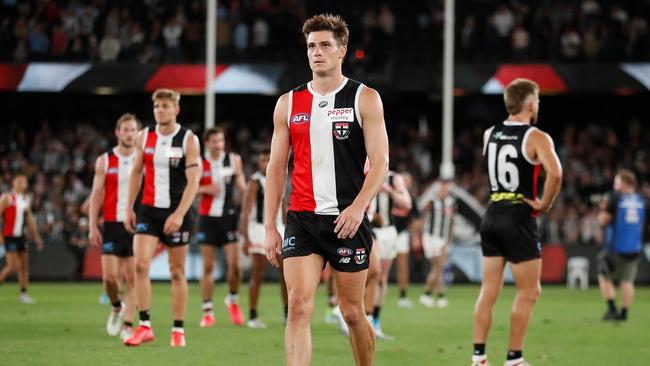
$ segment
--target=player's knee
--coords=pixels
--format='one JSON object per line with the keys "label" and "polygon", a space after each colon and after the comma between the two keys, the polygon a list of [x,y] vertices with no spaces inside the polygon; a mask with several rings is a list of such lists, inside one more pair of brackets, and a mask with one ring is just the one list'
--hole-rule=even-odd
{"label": "player's knee", "polygon": [[206,275],[212,275],[212,274],[214,271],[215,266],[214,263],[210,262],[204,261],[203,268],[203,273]]}
{"label": "player's knee", "polygon": [[181,281],[185,280],[185,272],[183,266],[174,266],[170,268],[170,270],[172,281]]}
{"label": "player's knee", "polygon": [[149,271],[149,264],[147,261],[141,260],[136,260],[135,267],[136,271],[136,275],[140,276],[144,275],[148,275]]}
{"label": "player's knee", "polygon": [[349,327],[354,327],[358,325],[362,321],[365,319],[365,315],[362,310],[360,306],[354,306],[350,305],[346,306],[341,306],[341,311],[344,319],[346,323]]}
{"label": "player's knee", "polygon": [[237,263],[230,263],[228,267],[228,272],[229,276],[238,276],[240,271],[239,264]]}
{"label": "player's knee", "polygon": [[481,289],[481,295],[482,299],[491,303],[494,303],[498,297],[499,293],[499,289],[495,288],[485,288]]}
{"label": "player's knee", "polygon": [[289,310],[289,320],[301,320],[310,319],[313,308],[313,301],[306,296],[296,295],[290,295],[288,300]]}
{"label": "player's knee", "polygon": [[539,286],[535,286],[530,288],[520,290],[519,292],[519,296],[523,298],[524,300],[532,302],[536,302],[537,300],[541,295],[541,287]]}
{"label": "player's knee", "polygon": [[118,286],[118,279],[116,274],[110,273],[112,274],[105,274],[104,279],[104,281],[108,287],[114,287]]}

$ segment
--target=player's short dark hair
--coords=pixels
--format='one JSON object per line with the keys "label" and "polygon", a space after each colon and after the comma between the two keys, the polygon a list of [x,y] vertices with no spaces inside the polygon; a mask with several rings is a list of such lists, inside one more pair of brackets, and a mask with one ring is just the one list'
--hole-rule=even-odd
{"label": "player's short dark hair", "polygon": [[166,89],[162,88],[163,89],[156,89],[152,95],[152,101],[155,101],[154,102],[159,99],[168,99],[172,101],[176,104],[179,104],[180,100],[180,93],[174,90],[170,89]]}
{"label": "player's short dark hair", "polygon": [[616,175],[620,178],[622,182],[629,186],[633,188],[636,188],[637,184],[637,179],[635,174],[633,171],[626,169],[620,169],[617,173]]}
{"label": "player's short dark hair", "polygon": [[259,156],[264,155],[270,155],[271,153],[271,149],[267,147],[264,148],[259,151]]}
{"label": "player's short dark hair", "polygon": [[537,83],[531,80],[522,78],[517,78],[508,84],[504,91],[504,100],[507,112],[511,115],[519,114],[524,109],[524,103],[528,96],[537,94],[539,91],[539,87]]}
{"label": "player's short dark hair", "polygon": [[123,123],[130,120],[134,120],[138,126],[139,129],[140,123],[140,122],[134,114],[129,113],[125,113],[119,117],[116,123],[116,129],[119,130],[122,124]]}
{"label": "player's short dark hair", "polygon": [[224,129],[220,127],[212,127],[208,129],[203,133],[203,141],[208,141],[212,135],[219,134],[225,134]]}
{"label": "player's short dark hair", "polygon": [[340,15],[334,15],[327,13],[329,14],[321,14],[313,16],[305,21],[302,28],[303,35],[307,38],[310,33],[320,31],[331,31],[339,46],[347,46],[349,38],[349,31],[347,23],[342,18]]}

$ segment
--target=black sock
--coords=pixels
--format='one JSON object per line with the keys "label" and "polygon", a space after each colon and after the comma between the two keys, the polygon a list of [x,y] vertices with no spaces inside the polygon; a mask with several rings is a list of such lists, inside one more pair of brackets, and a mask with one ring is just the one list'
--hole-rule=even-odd
{"label": "black sock", "polygon": [[183,328],[184,326],[184,320],[174,320],[173,323],[173,327],[176,328]]}
{"label": "black sock", "polygon": [[121,302],[120,300],[117,301],[112,303],[112,306],[115,308],[120,308],[122,307]]}
{"label": "black sock", "polygon": [[478,356],[486,355],[485,354],[485,347],[486,347],[485,343],[474,343],[474,350],[473,355]]}
{"label": "black sock", "polygon": [[25,287],[21,287],[20,292],[23,294],[27,293],[27,288]]}
{"label": "black sock", "polygon": [[256,319],[258,315],[257,314],[257,310],[255,309],[250,309],[249,312],[249,317],[251,320]]}
{"label": "black sock", "polygon": [[400,289],[400,298],[406,298],[406,290],[404,289]]}
{"label": "black sock", "polygon": [[430,296],[432,296],[432,290],[427,290],[425,293],[425,295]]}
{"label": "black sock", "polygon": [[621,307],[620,317],[623,319],[627,319],[628,312],[628,308],[624,307],[622,309]]}
{"label": "black sock", "polygon": [[237,292],[236,291],[232,292],[234,291],[229,291],[229,294],[232,296],[236,296],[237,294]]}
{"label": "black sock", "polygon": [[125,327],[133,328],[131,327],[133,327],[133,323],[131,322],[126,321],[123,323]]}
{"label": "black sock", "polygon": [[139,311],[139,317],[140,321],[149,321],[150,319],[150,311],[148,310],[143,310]]}
{"label": "black sock", "polygon": [[439,293],[438,296],[439,299],[444,298],[445,298],[445,294],[443,293]]}
{"label": "black sock", "polygon": [[507,360],[514,360],[519,359],[523,357],[522,351],[520,350],[509,350],[507,354]]}
{"label": "black sock", "polygon": [[374,309],[373,313],[373,317],[375,320],[379,320],[381,310],[381,306],[375,306]]}
{"label": "black sock", "polygon": [[617,311],[614,299],[608,299],[607,301],[608,311],[611,312],[615,313]]}

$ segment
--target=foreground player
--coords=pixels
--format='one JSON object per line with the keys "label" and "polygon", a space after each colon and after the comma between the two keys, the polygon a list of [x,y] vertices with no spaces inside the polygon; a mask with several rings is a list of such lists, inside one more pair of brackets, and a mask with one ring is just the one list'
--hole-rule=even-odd
{"label": "foreground player", "polygon": [[[135,232],[134,241],[134,253],[136,269],[136,289],[138,298],[140,323],[133,336],[123,342],[128,346],[135,346],[155,340],[150,320],[151,298],[151,283],[149,277],[149,270],[154,253],[159,243],[163,243],[167,250],[172,286],[172,309],[174,319],[170,343],[174,347],[185,347],[184,326],[184,319],[187,296],[187,281],[185,275],[185,260],[188,248],[193,214],[189,211],[198,190],[200,174],[200,149],[198,140],[192,132],[178,124],[176,120],[180,110],[179,102],[180,94],[172,90],[158,89],[152,95],[156,128],[146,128],[139,133],[136,142],[136,155],[130,179],[125,226],[131,232]],[[144,185],[141,202],[136,218],[133,207],[143,179]]]}
{"label": "foreground player", "polygon": [[[599,214],[599,221],[601,225],[606,227],[606,240],[600,257],[599,270],[599,282],[602,295],[608,304],[608,309],[602,320],[627,320],[628,314],[634,295],[634,283],[641,256],[643,227],[645,223],[645,203],[641,196],[636,192],[637,180],[635,174],[628,170],[622,170],[617,173],[614,182],[614,193],[608,197],[606,206]],[[616,291],[613,281],[619,281],[622,299],[622,307],[619,314],[615,304]]]}
{"label": "foreground player", "polygon": [[27,176],[19,172],[14,178],[12,182],[12,192],[4,194],[0,197],[0,215],[3,219],[3,228],[0,238],[0,245],[4,245],[6,253],[6,264],[0,273],[0,285],[13,273],[17,273],[20,290],[20,301],[25,304],[34,304],[35,300],[28,295],[27,290],[29,280],[28,259],[28,247],[24,235],[24,227],[26,225],[39,251],[43,249],[44,245],[37,228],[36,221],[32,212],[30,199],[26,193],[28,185]]}
{"label": "foreground player", "polygon": [[[249,319],[246,325],[251,328],[266,328],[265,324],[258,318],[257,307],[261,285],[264,279],[267,263],[264,244],[264,193],[266,185],[266,171],[270,156],[270,150],[266,149],[259,154],[258,171],[253,174],[247,188],[242,213],[240,230],[244,240],[243,250],[245,255],[250,255],[252,259],[252,267],[249,285]],[[285,309],[287,304],[287,293],[282,271],[280,271],[281,293]],[[282,207],[278,213],[276,224],[281,235],[284,231],[283,212]]]}
{"label": "foreground player", "polygon": [[[540,278],[541,268],[541,247],[536,225],[536,216],[550,210],[560,190],[562,178],[562,169],[551,136],[532,126],[536,123],[539,107],[538,84],[526,79],[516,79],[507,86],[504,92],[505,105],[509,115],[507,120],[485,130],[483,152],[491,190],[490,202],[481,224],[481,243],[483,254],[483,279],[480,294],[475,305],[474,320],[474,353],[471,359],[474,365],[487,365],[485,346],[492,319],[492,310],[502,287],[505,263],[509,262],[515,280],[517,292],[512,309],[510,337],[506,366],[527,365],[523,357],[523,343],[533,307],[541,292]],[[542,198],[538,198],[537,178],[541,167],[545,169],[546,175]]]}
{"label": "foreground player", "polygon": [[[347,25],[339,16],[319,15],[307,20],[303,26],[303,32],[307,40],[307,52],[313,80],[280,97],[275,109],[271,158],[267,172],[267,183],[265,201],[265,241],[268,259],[277,267],[276,253],[282,251],[285,277],[289,296],[289,313],[285,336],[285,353],[288,365],[306,365],[310,363],[312,350],[310,324],[316,290],[319,283],[321,272],[326,262],[332,266],[336,284],[339,305],[350,331],[350,341],[356,365],[371,365],[374,361],[374,336],[372,328],[365,315],[363,297],[372,239],[370,224],[364,214],[366,207],[379,190],[386,177],[388,169],[388,143],[381,100],[376,91],[342,75],[342,63],[345,57],[349,34]],[[284,190],[290,146],[294,152],[294,166],[292,174],[292,190],[286,228],[283,241],[275,225]],[[372,166],[364,180],[364,164],[367,156]]]}
{"label": "foreground player", "polygon": [[[197,238],[200,245],[203,262],[203,271],[200,283],[202,294],[202,303],[203,317],[200,323],[200,327],[211,327],[215,322],[212,299],[214,284],[213,274],[216,260],[217,247],[222,247],[226,258],[229,293],[224,300],[232,322],[236,325],[243,325],[244,319],[238,301],[237,295],[240,281],[239,252],[237,237],[238,217],[236,206],[240,202],[246,188],[246,183],[241,159],[239,155],[225,150],[226,144],[224,132],[221,128],[213,127],[204,132],[204,140],[206,151],[203,163],[199,192],[202,196],[199,211],[199,220]],[[235,197],[235,186],[238,190],[239,198]]]}
{"label": "foreground player", "polygon": [[[437,184],[437,190],[434,196],[421,203],[425,206],[422,210],[424,227],[423,234],[423,247],[425,256],[430,262],[430,270],[427,276],[425,286],[425,293],[420,296],[419,300],[425,307],[432,308],[436,306],[440,308],[444,308],[448,306],[448,301],[445,296],[444,268],[447,266],[449,248],[452,242],[452,230],[454,217],[456,209],[455,200],[449,193],[449,181],[441,180]],[[434,301],[432,294],[434,286],[438,296],[438,300]]]}
{"label": "foreground player", "polygon": [[[121,340],[126,340],[132,336],[133,319],[135,308],[135,269],[133,257],[133,235],[127,231],[124,225],[127,210],[128,190],[129,179],[135,156],[135,149],[134,145],[138,131],[139,123],[134,115],[126,113],[118,119],[115,130],[115,135],[118,141],[118,145],[98,157],[95,164],[95,171],[91,195],[89,201],[89,242],[91,246],[102,245],[102,254],[101,261],[104,290],[109,298],[112,305],[106,327],[108,334],[115,337],[119,331]],[[120,284],[123,278],[127,286],[124,304],[119,297]],[[103,231],[99,232],[99,211],[103,210]],[[120,324],[123,318],[125,324]]]}

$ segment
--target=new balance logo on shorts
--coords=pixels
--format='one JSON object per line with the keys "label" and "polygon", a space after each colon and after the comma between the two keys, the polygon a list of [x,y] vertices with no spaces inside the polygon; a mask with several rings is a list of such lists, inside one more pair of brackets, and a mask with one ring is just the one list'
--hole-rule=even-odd
{"label": "new balance logo on shorts", "polygon": [[147,231],[149,226],[147,223],[138,223],[136,226],[136,231],[140,232],[145,231]]}
{"label": "new balance logo on shorts", "polygon": [[114,244],[112,243],[114,242],[105,242],[107,243],[103,243],[103,249],[105,252],[109,252],[113,251]]}
{"label": "new balance logo on shorts", "polygon": [[340,257],[339,263],[345,264],[349,264],[351,260],[351,258],[349,257],[342,257],[341,259]]}

